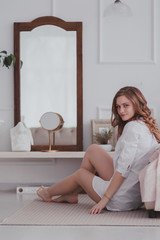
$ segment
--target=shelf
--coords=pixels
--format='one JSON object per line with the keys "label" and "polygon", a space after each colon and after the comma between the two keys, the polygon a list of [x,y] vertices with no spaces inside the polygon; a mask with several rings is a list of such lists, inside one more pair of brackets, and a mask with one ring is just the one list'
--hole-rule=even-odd
{"label": "shelf", "polygon": [[[52,158],[83,158],[85,153],[86,152],[81,151],[77,152],[71,151],[73,152],[60,152],[62,151],[56,152],[38,152],[34,151],[32,152],[0,152],[0,159],[4,159],[5,158],[9,159],[25,158]],[[113,156],[113,153],[115,152],[109,152],[110,155]]]}

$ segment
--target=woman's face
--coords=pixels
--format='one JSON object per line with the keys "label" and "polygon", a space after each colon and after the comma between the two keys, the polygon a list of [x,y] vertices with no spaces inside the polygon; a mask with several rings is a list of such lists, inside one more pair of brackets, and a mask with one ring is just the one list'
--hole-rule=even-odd
{"label": "woman's face", "polygon": [[119,115],[123,121],[127,121],[131,119],[135,114],[135,110],[132,102],[125,96],[119,96],[121,97],[117,97],[116,104],[117,111]]}

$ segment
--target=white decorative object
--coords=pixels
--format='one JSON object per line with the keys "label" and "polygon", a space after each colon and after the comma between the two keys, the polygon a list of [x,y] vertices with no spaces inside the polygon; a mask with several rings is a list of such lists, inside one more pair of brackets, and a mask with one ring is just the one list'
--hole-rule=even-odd
{"label": "white decorative object", "polygon": [[31,145],[33,145],[33,140],[32,135],[30,129],[26,128],[22,122],[19,122],[16,126],[11,129],[10,128],[11,142],[12,151],[30,151],[31,149]]}
{"label": "white decorative object", "polygon": [[100,144],[100,145],[105,151],[110,152],[112,149],[112,145],[110,144]]}

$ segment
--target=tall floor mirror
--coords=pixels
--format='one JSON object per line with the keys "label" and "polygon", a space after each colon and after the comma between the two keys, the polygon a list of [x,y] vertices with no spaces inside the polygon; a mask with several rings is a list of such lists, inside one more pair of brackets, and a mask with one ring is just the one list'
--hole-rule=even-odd
{"label": "tall floor mirror", "polygon": [[[53,140],[52,149],[63,151],[79,151],[83,150],[83,111],[82,78],[82,22],[67,22],[57,17],[45,16],[36,19],[30,22],[18,22],[14,23],[14,53],[16,57],[16,62],[14,74],[14,115],[15,125],[20,121],[22,122],[31,130],[34,143],[31,147],[32,151],[48,150],[48,132],[42,129],[39,121],[42,115],[46,112],[55,112],[61,115],[64,120],[63,128],[56,132],[54,142]],[[23,60],[23,67],[20,66],[20,60]]]}

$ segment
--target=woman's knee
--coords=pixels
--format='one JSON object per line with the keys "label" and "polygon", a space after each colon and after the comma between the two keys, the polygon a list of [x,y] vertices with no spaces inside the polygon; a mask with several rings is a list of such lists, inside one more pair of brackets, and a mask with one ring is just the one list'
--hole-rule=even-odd
{"label": "woman's knee", "polygon": [[89,172],[85,169],[83,168],[78,169],[75,173],[76,179],[79,183],[79,180],[84,178],[84,176]]}
{"label": "woman's knee", "polygon": [[96,150],[100,147],[96,144],[92,144],[87,148],[86,153],[89,154],[94,153],[96,151],[98,151]]}
{"label": "woman's knee", "polygon": [[85,170],[84,168],[79,168],[75,173],[76,177],[79,177],[77,178],[81,177]]}
{"label": "woman's knee", "polygon": [[97,144],[92,144],[87,148],[86,152],[85,157],[91,160],[92,159],[98,158],[96,157],[98,156],[102,156],[100,155],[104,156],[104,153],[106,158],[107,154],[103,148],[102,148]]}
{"label": "woman's knee", "polygon": [[87,185],[90,184],[90,181],[91,183],[94,176],[94,174],[93,174],[87,170],[83,168],[81,168],[76,171],[75,179],[78,185],[81,185],[79,186],[83,187]]}

